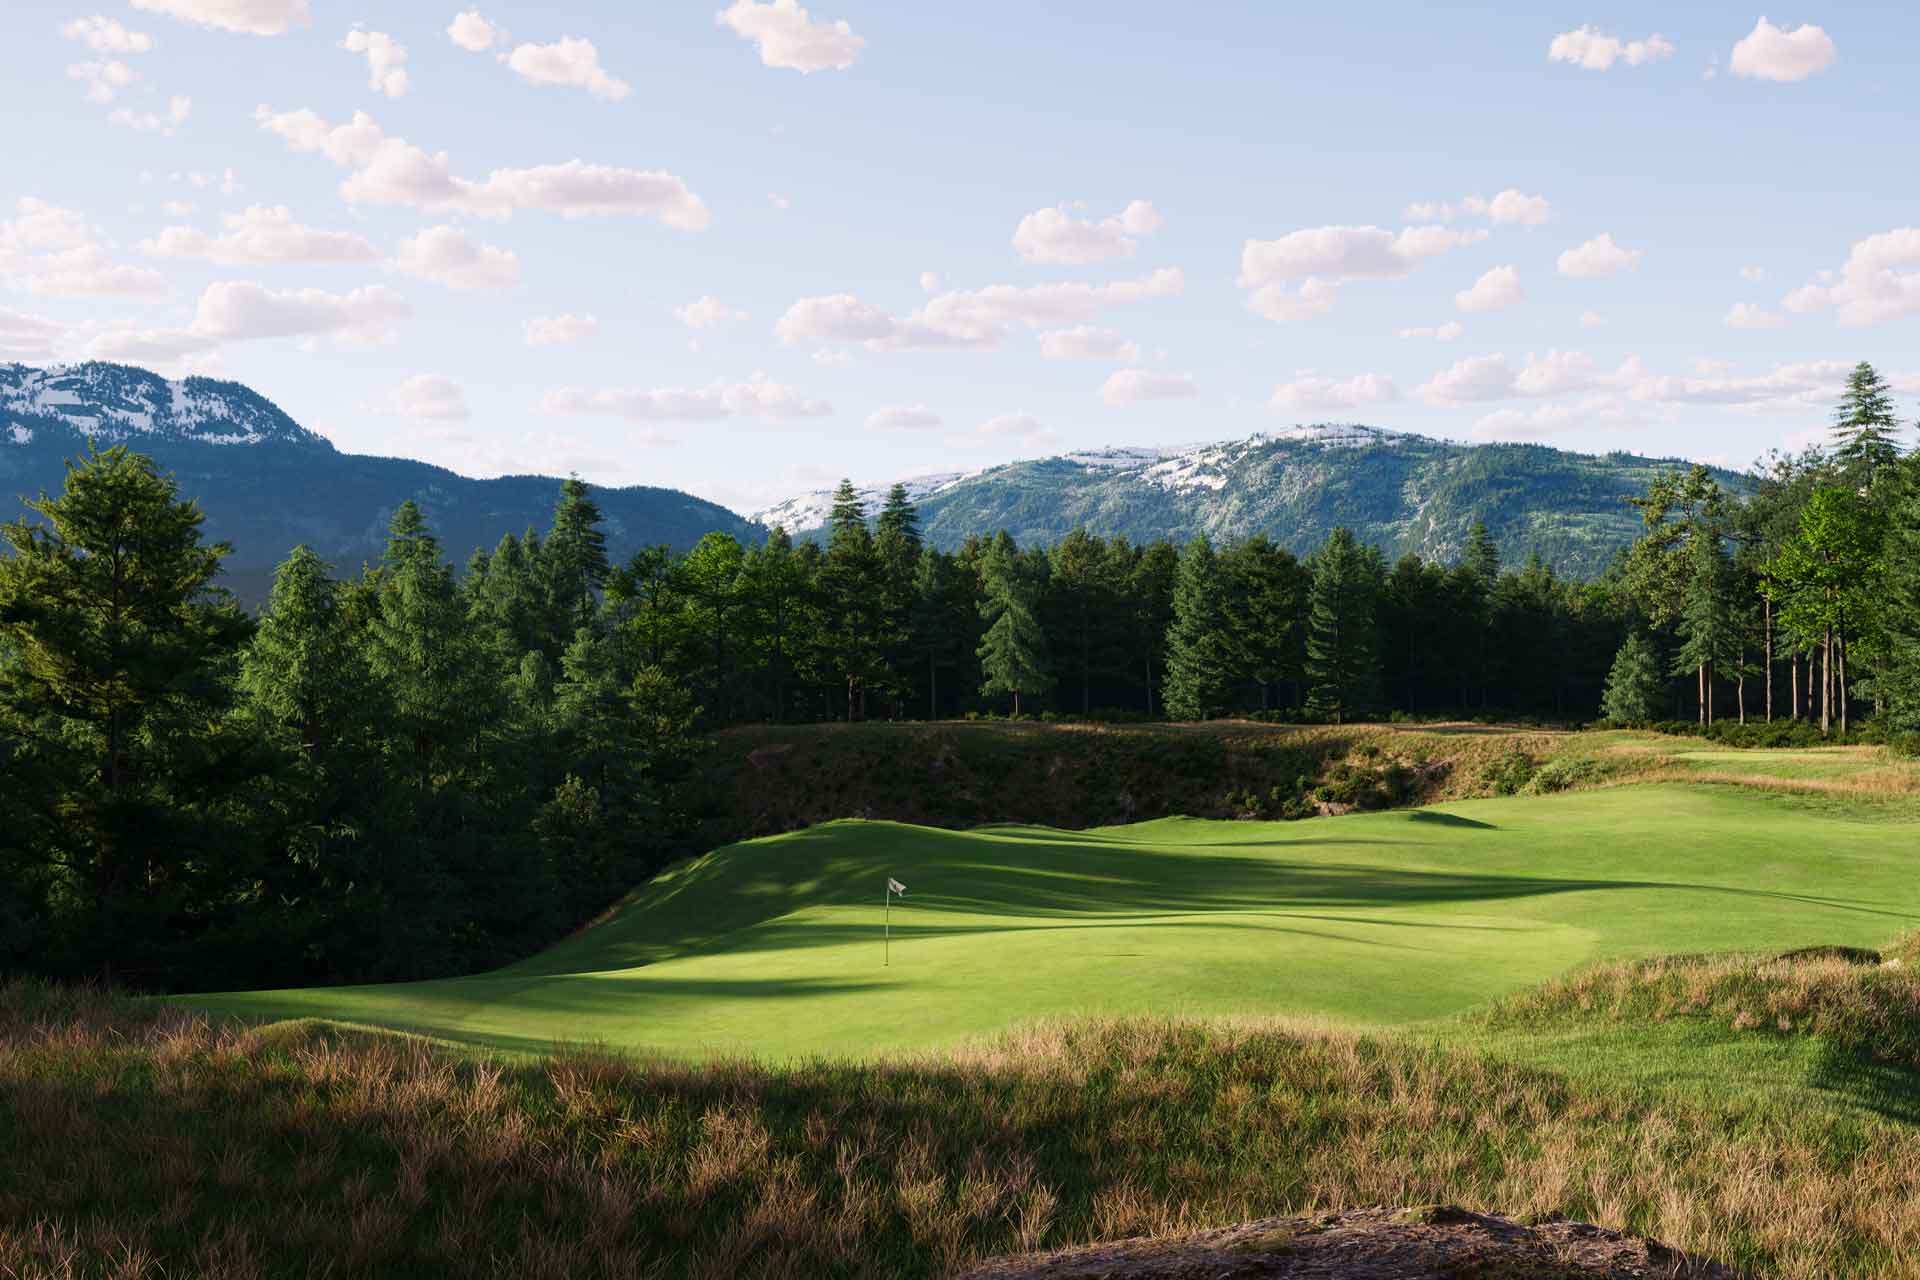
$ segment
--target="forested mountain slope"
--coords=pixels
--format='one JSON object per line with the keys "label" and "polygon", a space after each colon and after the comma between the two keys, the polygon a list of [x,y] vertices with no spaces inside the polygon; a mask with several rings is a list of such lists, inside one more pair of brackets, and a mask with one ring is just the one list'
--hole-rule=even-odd
{"label": "forested mountain slope", "polygon": [[[171,381],[129,366],[93,363],[44,369],[15,364],[0,366],[0,520],[19,514],[13,498],[61,491],[66,460],[84,451],[89,436],[101,447],[125,443],[154,458],[207,513],[206,537],[234,544],[224,583],[252,602],[263,598],[273,569],[296,544],[305,543],[347,573],[380,556],[394,509],[410,498],[419,506],[456,563],[476,547],[491,547],[505,534],[547,528],[560,480],[540,475],[478,480],[421,461],[342,453],[243,384],[200,378]],[[621,560],[643,546],[667,542],[683,549],[716,529],[755,541],[760,531],[730,510],[672,489],[630,487],[595,490],[612,554]]]}
{"label": "forested mountain slope", "polygon": [[[1007,528],[1019,542],[1051,544],[1080,524],[1100,536],[1123,535],[1137,542],[1205,534],[1217,542],[1260,534],[1301,555],[1322,544],[1333,527],[1347,525],[1362,543],[1379,544],[1391,559],[1409,551],[1447,563],[1456,558],[1475,519],[1484,520],[1509,565],[1536,554],[1563,575],[1592,576],[1641,532],[1640,515],[1629,504],[1661,470],[1685,469],[1685,462],[1620,454],[1593,456],[1522,443],[1467,445],[1363,426],[1321,425],[1234,441],[1175,449],[1114,449],[1012,463],[971,474],[933,476],[907,486],[918,502],[924,531],[933,544],[950,550],[969,536]],[[802,535],[822,526],[831,494],[805,494],[758,513],[756,519]],[[1722,485],[1743,492],[1742,477],[1716,471]]]}

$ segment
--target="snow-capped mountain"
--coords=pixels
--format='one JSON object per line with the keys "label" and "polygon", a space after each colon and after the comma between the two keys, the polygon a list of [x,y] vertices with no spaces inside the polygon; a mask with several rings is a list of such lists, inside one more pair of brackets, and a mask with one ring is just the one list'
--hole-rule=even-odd
{"label": "snow-capped mountain", "polygon": [[41,368],[18,364],[0,364],[0,444],[24,445],[47,433],[68,440],[89,437],[99,444],[195,443],[213,445],[253,445],[271,443],[331,449],[326,439],[298,425],[274,404],[242,384],[203,378],[168,380],[142,368],[93,362]]}
{"label": "snow-capped mountain", "polygon": [[[1334,526],[1345,526],[1394,557],[1409,551],[1445,561],[1459,552],[1475,519],[1485,520],[1510,563],[1535,553],[1558,570],[1593,575],[1637,535],[1641,523],[1626,499],[1643,491],[1656,473],[1684,463],[1613,454],[1598,458],[1537,446],[1460,444],[1359,424],[1310,424],[1227,441],[1171,447],[1120,447],[1083,451],[971,471],[914,477],[905,481],[929,542],[950,550],[969,537],[1007,529],[1021,544],[1054,542],[1077,527],[1138,542],[1205,535],[1218,541],[1261,535],[1302,554],[1320,545]],[[804,536],[824,526],[833,494],[825,490],[797,496],[756,514],[759,521]],[[877,512],[889,486],[872,484],[861,491],[869,513]],[[1739,487],[1742,479],[1722,472],[1722,484]]]}

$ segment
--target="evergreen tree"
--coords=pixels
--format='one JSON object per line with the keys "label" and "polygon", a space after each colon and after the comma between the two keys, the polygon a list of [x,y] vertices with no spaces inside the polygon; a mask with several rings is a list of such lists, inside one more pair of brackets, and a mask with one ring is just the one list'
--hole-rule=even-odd
{"label": "evergreen tree", "polygon": [[551,661],[557,661],[579,629],[587,623],[597,606],[597,594],[606,586],[610,572],[602,514],[590,495],[589,487],[575,476],[563,481],[550,532],[537,557],[545,598],[541,649]]}
{"label": "evergreen tree", "polygon": [[1885,705],[1889,722],[1897,729],[1920,734],[1920,458],[1908,462],[1909,477],[1904,498],[1893,512],[1890,528],[1883,544],[1885,576],[1881,592],[1882,614],[1886,621],[1886,653],[1869,692]]}
{"label": "evergreen tree", "polygon": [[1180,555],[1172,595],[1172,622],[1167,634],[1163,699],[1168,717],[1183,720],[1205,719],[1224,711],[1235,672],[1233,627],[1227,613],[1225,583],[1218,556],[1205,537],[1195,537]]}
{"label": "evergreen tree", "polygon": [[1498,581],[1501,561],[1499,551],[1483,520],[1475,519],[1470,528],[1467,543],[1460,562],[1479,584],[1484,592],[1491,593]]}
{"label": "evergreen tree", "polygon": [[929,719],[940,719],[942,705],[940,672],[955,669],[961,657],[975,646],[969,640],[979,617],[967,579],[952,557],[930,547],[923,548],[917,561],[912,593],[913,605],[910,628],[916,678],[925,677],[926,714]]}
{"label": "evergreen tree", "polygon": [[1719,536],[1711,531],[1695,538],[1688,550],[1689,564],[1676,624],[1682,642],[1675,653],[1673,675],[1695,673],[1697,680],[1698,717],[1701,724],[1712,724],[1715,718],[1712,690],[1717,668],[1724,663],[1738,664],[1741,648],[1731,590],[1731,566]]}
{"label": "evergreen tree", "polygon": [[864,506],[849,481],[843,480],[837,490],[829,520],[829,542],[821,570],[814,659],[818,668],[844,690],[846,719],[851,720],[865,714],[868,693],[890,689],[894,676],[886,660],[898,647],[883,566],[867,524]]}
{"label": "evergreen tree", "polygon": [[1604,717],[1617,724],[1630,725],[1648,723],[1656,718],[1665,683],[1654,648],[1645,635],[1637,631],[1630,634],[1617,653],[1608,677],[1601,709]]}
{"label": "evergreen tree", "polygon": [[1365,709],[1374,699],[1377,679],[1376,584],[1366,558],[1349,529],[1336,527],[1313,563],[1313,585],[1310,598],[1307,645],[1308,710],[1341,724]]}
{"label": "evergreen tree", "polygon": [[1165,672],[1168,637],[1175,614],[1174,597],[1180,557],[1172,542],[1163,539],[1141,548],[1127,575],[1132,656],[1126,666],[1140,672],[1147,715],[1154,715],[1165,708],[1156,707],[1156,695]]}
{"label": "evergreen tree", "polygon": [[1896,438],[1900,425],[1895,411],[1892,388],[1870,363],[1862,361],[1850,372],[1847,387],[1835,412],[1833,430],[1835,458],[1856,488],[1871,484],[1883,468],[1891,467],[1900,456]]}
{"label": "evergreen tree", "polygon": [[1235,544],[1219,557],[1227,586],[1228,618],[1234,648],[1233,667],[1257,687],[1261,710],[1271,709],[1274,689],[1284,684],[1298,687],[1304,676],[1305,646],[1305,607],[1312,576],[1290,552],[1278,547],[1261,535]]}
{"label": "evergreen tree", "polygon": [[1021,697],[1044,694],[1053,684],[1046,639],[1035,614],[1039,593],[1029,566],[1022,561],[1010,536],[1003,530],[996,536],[982,564],[983,597],[979,612],[988,626],[977,650],[984,678],[980,691],[986,695],[1011,694],[1015,716],[1021,714]]}

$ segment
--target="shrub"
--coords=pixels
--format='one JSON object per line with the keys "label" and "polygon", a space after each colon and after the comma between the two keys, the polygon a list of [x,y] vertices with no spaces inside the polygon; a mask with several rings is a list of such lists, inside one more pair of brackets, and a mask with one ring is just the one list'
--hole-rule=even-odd
{"label": "shrub", "polygon": [[1604,763],[1592,757],[1562,756],[1547,760],[1534,774],[1528,786],[1529,791],[1539,794],[1557,793],[1577,787],[1596,784],[1611,772]]}
{"label": "shrub", "polygon": [[1482,768],[1477,777],[1481,786],[1497,795],[1508,796],[1518,794],[1527,787],[1534,774],[1534,764],[1530,755],[1517,748],[1509,750]]}

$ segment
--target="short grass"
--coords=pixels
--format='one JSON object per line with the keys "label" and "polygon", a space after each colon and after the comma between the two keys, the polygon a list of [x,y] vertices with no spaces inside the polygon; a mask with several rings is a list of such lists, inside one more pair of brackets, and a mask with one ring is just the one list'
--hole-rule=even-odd
{"label": "short grass", "polygon": [[[1884,815],[1851,819],[1787,793],[1744,787],[1658,784],[1453,803],[1432,808],[1287,823],[1168,820],[1083,832],[1001,827],[962,832],[850,820],[722,848],[655,881],[607,921],[524,963],[483,976],[418,984],[192,996],[194,1008],[257,1019],[313,1017],[398,1029],[501,1050],[545,1051],[564,1044],[593,1044],[690,1060],[744,1054],[775,1062],[825,1055],[845,1059],[956,1046],[1041,1018],[1134,1016],[1255,1020],[1279,1016],[1357,1028],[1446,1028],[1455,1015],[1597,961],[1683,952],[1875,945],[1920,926],[1920,846],[1913,824]],[[889,874],[910,887],[892,911],[891,963],[883,965],[882,889]]]}

